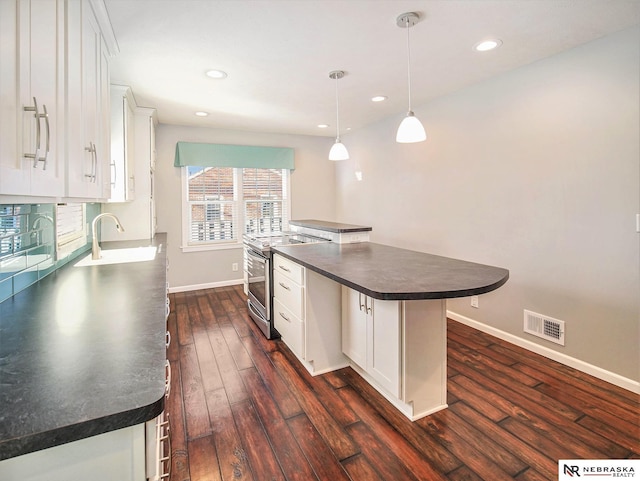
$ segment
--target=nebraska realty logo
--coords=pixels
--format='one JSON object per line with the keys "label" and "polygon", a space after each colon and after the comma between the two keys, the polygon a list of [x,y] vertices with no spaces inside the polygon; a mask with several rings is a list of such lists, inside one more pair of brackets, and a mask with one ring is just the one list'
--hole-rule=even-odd
{"label": "nebraska realty logo", "polygon": [[640,471],[640,459],[611,459],[609,460],[559,460],[558,465],[559,481],[575,480],[583,478],[590,480],[617,478],[635,478]]}

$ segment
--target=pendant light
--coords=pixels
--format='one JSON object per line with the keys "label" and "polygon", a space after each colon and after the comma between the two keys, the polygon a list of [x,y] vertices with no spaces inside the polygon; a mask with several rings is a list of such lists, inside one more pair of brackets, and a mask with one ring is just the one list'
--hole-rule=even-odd
{"label": "pendant light", "polygon": [[397,17],[397,23],[398,27],[407,29],[407,54],[408,92],[409,106],[407,115],[403,120],[397,130],[396,141],[400,143],[412,143],[424,141],[426,138],[426,134],[424,128],[419,120],[415,115],[411,108],[411,76],[410,67],[411,63],[410,54],[409,28],[415,25],[419,20],[419,15],[414,12],[408,12]]}
{"label": "pendant light", "polygon": [[343,143],[341,142],[339,134],[340,133],[339,126],[339,111],[338,88],[338,80],[345,76],[345,72],[340,70],[336,71],[329,72],[329,78],[336,80],[336,140],[329,153],[329,160],[336,161],[349,159],[349,155],[347,150]]}

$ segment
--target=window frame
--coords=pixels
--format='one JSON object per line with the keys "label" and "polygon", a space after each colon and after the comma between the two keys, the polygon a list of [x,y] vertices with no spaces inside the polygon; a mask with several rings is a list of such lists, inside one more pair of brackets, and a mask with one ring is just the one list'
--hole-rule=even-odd
{"label": "window frame", "polygon": [[[182,215],[181,224],[182,236],[180,249],[184,252],[194,252],[236,249],[242,247],[243,237],[245,229],[245,201],[243,190],[243,180],[242,176],[244,168],[236,167],[233,168],[234,187],[234,210],[235,214],[233,230],[235,239],[227,241],[222,241],[204,242],[196,244],[191,244],[191,226],[189,221],[190,217],[190,202],[188,198],[188,166],[180,167],[181,173],[181,205]],[[287,223],[291,213],[291,171],[287,169],[276,169],[286,171],[286,179],[284,182],[284,193],[287,197],[282,200],[283,204],[283,213],[286,217]]]}

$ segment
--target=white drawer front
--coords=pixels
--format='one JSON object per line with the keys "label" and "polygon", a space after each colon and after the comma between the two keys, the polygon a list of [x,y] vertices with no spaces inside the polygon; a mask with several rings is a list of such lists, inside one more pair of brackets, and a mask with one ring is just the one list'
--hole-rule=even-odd
{"label": "white drawer front", "polygon": [[274,272],[278,273],[278,272],[288,277],[295,282],[301,285],[304,284],[304,268],[298,264],[292,261],[281,256],[276,254],[274,257],[274,263],[273,268]]}
{"label": "white drawer front", "polygon": [[296,317],[303,318],[304,307],[303,303],[304,295],[304,288],[277,270],[274,275],[274,297],[278,300],[293,313]]}
{"label": "white drawer front", "polygon": [[283,340],[286,344],[299,358],[304,359],[304,323],[276,298],[274,300],[274,310],[273,315],[275,328],[281,335]]}

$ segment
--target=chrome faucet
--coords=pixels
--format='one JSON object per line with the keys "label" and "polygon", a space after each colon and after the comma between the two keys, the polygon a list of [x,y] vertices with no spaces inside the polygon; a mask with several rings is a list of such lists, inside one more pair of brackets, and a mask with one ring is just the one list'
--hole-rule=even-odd
{"label": "chrome faucet", "polygon": [[108,213],[102,213],[95,217],[92,223],[92,260],[97,260],[101,258],[101,250],[98,242],[97,235],[97,223],[101,218],[108,217],[112,218],[115,221],[118,232],[124,232],[124,229],[121,224],[118,218],[114,214]]}

